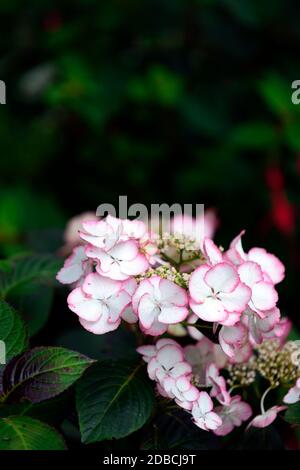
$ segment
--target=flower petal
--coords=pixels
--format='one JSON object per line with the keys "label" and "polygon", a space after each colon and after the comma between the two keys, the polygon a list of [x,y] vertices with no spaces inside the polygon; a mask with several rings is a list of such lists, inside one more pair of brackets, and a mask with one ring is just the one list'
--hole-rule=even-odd
{"label": "flower petal", "polygon": [[211,398],[210,397],[207,392],[203,392],[203,391],[199,393],[199,397],[197,402],[200,409],[201,413],[205,414],[212,411],[213,407],[213,403]]}
{"label": "flower petal", "polygon": [[95,321],[99,319],[103,312],[103,306],[100,301],[87,297],[84,293],[80,287],[78,287],[72,291],[69,295],[67,299],[69,309],[75,313],[82,318],[91,321]]}
{"label": "flower petal", "polygon": [[86,278],[83,284],[82,288],[85,294],[91,295],[93,299],[105,299],[111,296],[115,295],[120,291],[122,284],[120,281],[113,280],[106,277],[102,276],[97,273],[90,273]]}
{"label": "flower petal", "polygon": [[257,263],[251,261],[247,261],[242,264],[238,267],[238,273],[240,277],[240,280],[246,285],[252,288],[254,284],[263,280],[263,275],[262,271],[260,267]]}
{"label": "flower petal", "polygon": [[208,429],[211,430],[215,430],[220,426],[222,425],[222,418],[219,416],[214,412],[210,412],[206,414],[205,423]]}
{"label": "flower petal", "polygon": [[80,279],[84,272],[82,264],[72,264],[74,265],[65,266],[57,273],[56,278],[60,283],[65,284],[70,284],[74,283]]}
{"label": "flower petal", "polygon": [[234,291],[230,293],[219,293],[219,297],[225,309],[229,312],[235,312],[239,313],[245,310],[249,301],[251,297],[251,289],[244,284],[240,283]]}
{"label": "flower petal", "polygon": [[195,314],[200,318],[206,321],[214,322],[218,322],[226,320],[228,318],[228,314],[219,300],[214,298],[208,298],[202,303],[197,303],[192,300],[190,302],[190,307]]}
{"label": "flower petal", "polygon": [[135,313],[137,313],[138,309],[139,302],[141,298],[145,293],[152,294],[153,294],[153,286],[149,279],[143,279],[139,284],[132,298],[132,306]]}
{"label": "flower petal", "polygon": [[118,243],[111,249],[109,251],[110,256],[114,258],[115,259],[125,261],[130,261],[134,259],[138,254],[138,246],[136,242],[132,240],[127,240],[129,241],[123,241]]}
{"label": "flower petal", "polygon": [[91,332],[95,334],[104,334],[117,329],[120,324],[120,320],[119,320],[114,323],[109,323],[104,315],[102,315],[98,321],[93,322],[84,320],[85,319],[81,318],[79,320],[81,324],[86,330]]}
{"label": "flower petal", "polygon": [[131,302],[131,298],[129,294],[124,290],[121,290],[117,295],[113,296],[109,299],[108,298],[107,303],[109,311],[109,317],[108,322],[113,323],[115,323],[120,317],[123,312],[130,303]]}
{"label": "flower petal", "polygon": [[260,310],[269,310],[275,307],[278,300],[278,295],[273,285],[273,284],[262,281],[256,284],[252,288],[252,301],[255,307]]}
{"label": "flower petal", "polygon": [[159,284],[160,294],[160,300],[162,303],[173,304],[179,307],[185,306],[188,301],[187,295],[185,290],[173,282],[167,279],[161,279]]}
{"label": "flower petal", "polygon": [[125,275],[135,276],[141,274],[146,271],[149,267],[149,263],[144,255],[140,253],[138,253],[138,255],[133,259],[129,261],[122,261],[120,264],[122,273],[127,274]]}
{"label": "flower petal", "polygon": [[183,376],[185,376],[191,374],[192,370],[192,369],[191,365],[186,362],[182,361],[175,364],[172,371],[172,376],[177,378]]}
{"label": "flower petal", "polygon": [[224,257],[228,260],[234,264],[238,265],[244,261],[246,261],[247,257],[243,249],[242,242],[242,237],[245,233],[244,229],[237,237],[236,236],[232,242],[231,242],[229,250],[225,253]]}
{"label": "flower petal", "polygon": [[150,328],[154,321],[157,318],[160,311],[158,307],[155,304],[152,297],[148,294],[146,292],[141,298],[138,307],[138,314],[140,321],[144,328],[148,329],[149,328]]}
{"label": "flower petal", "polygon": [[264,428],[268,426],[274,422],[277,417],[277,412],[271,409],[265,413],[257,416],[253,419],[249,425],[255,427],[260,428]]}
{"label": "flower petal", "polygon": [[205,275],[211,268],[207,265],[203,265],[195,269],[195,270],[191,275],[189,282],[189,291],[192,298],[195,302],[203,302],[205,298],[211,295],[211,290],[204,280]]}
{"label": "flower petal", "polygon": [[219,263],[214,266],[205,274],[204,279],[207,284],[216,292],[220,292],[231,293],[238,285],[240,281],[239,277],[235,268],[227,263]]}
{"label": "flower petal", "polygon": [[72,254],[65,260],[64,265],[57,274],[56,279],[63,284],[70,284],[75,282],[79,280],[84,273],[83,263],[87,258],[84,247],[80,246],[75,248],[74,247]]}
{"label": "flower petal", "polygon": [[182,362],[183,358],[183,354],[181,350],[178,346],[168,344],[158,350],[156,358],[158,362],[167,370],[169,370],[175,366],[177,362]]}
{"label": "flower petal", "polygon": [[261,248],[254,248],[249,251],[248,256],[249,260],[251,260],[257,263],[261,266],[263,272],[267,274],[274,284],[280,283],[284,279],[285,275],[285,268],[283,264],[275,255],[268,253],[265,249]]}
{"label": "flower petal", "polygon": [[183,307],[170,306],[168,307],[162,307],[160,312],[158,316],[158,320],[163,323],[170,324],[174,324],[182,322],[188,316],[189,312],[187,308]]}
{"label": "flower petal", "polygon": [[211,239],[207,238],[205,238],[203,246],[203,250],[206,257],[209,261],[210,263],[214,265],[214,264],[221,263],[223,260],[223,255],[221,251]]}
{"label": "flower petal", "polygon": [[145,328],[140,321],[140,327],[144,334],[147,335],[155,336],[159,336],[163,334],[167,331],[168,326],[165,324],[160,322],[155,318],[150,328]]}
{"label": "flower petal", "polygon": [[143,360],[147,362],[151,359],[151,358],[156,356],[157,350],[155,346],[153,345],[144,345],[137,348],[137,352],[143,356]]}
{"label": "flower petal", "polygon": [[133,310],[131,306],[129,306],[122,312],[121,316],[124,321],[130,324],[133,324],[137,322],[138,321],[138,317]]}

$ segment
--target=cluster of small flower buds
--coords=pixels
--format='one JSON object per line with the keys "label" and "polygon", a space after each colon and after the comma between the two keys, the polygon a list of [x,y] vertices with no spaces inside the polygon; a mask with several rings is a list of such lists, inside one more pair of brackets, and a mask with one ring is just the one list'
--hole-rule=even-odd
{"label": "cluster of small flower buds", "polygon": [[278,339],[274,339],[272,340],[266,341],[257,347],[257,351],[258,355],[256,361],[256,367],[258,372],[269,381],[271,385],[275,387],[281,384],[290,384],[295,382],[300,376],[300,363],[299,359],[300,355],[300,345],[298,341],[289,341],[282,346]]}
{"label": "cluster of small flower buds", "polygon": [[190,263],[193,261],[197,261],[200,262],[204,260],[199,244],[193,237],[177,233],[173,235],[165,232],[159,240],[158,245],[161,256],[164,260],[168,262],[175,263],[182,268],[185,264]]}
{"label": "cluster of small flower buds", "polygon": [[229,376],[227,382],[230,387],[245,387],[251,385],[255,381],[256,377],[256,361],[254,356],[252,356],[247,363],[242,363],[228,364],[227,369]]}
{"label": "cluster of small flower buds", "polygon": [[[80,242],[73,250],[56,277],[62,283],[72,285],[73,289],[68,297],[69,308],[78,315],[81,326],[95,334],[103,334],[118,328],[122,321],[138,324],[142,339],[146,335],[159,338],[155,344],[142,346],[138,349],[147,363],[149,377],[157,383],[157,390],[163,397],[175,400],[178,405],[191,413],[195,424],[205,430],[210,430],[219,435],[229,434],[235,426],[239,426],[252,415],[251,407],[236,395],[232,396],[227,390],[225,376],[229,374],[228,384],[233,388],[248,385],[253,382],[257,371],[269,380],[272,388],[283,382],[294,386],[290,390],[294,400],[298,393],[299,363],[299,350],[288,343],[278,351],[272,344],[283,344],[290,327],[289,320],[281,318],[277,304],[278,300],[276,285],[283,280],[285,272],[284,266],[279,259],[262,248],[253,248],[247,253],[243,250],[242,243],[243,232],[233,240],[228,250],[221,249],[212,241],[213,227],[205,227],[210,236],[201,238],[198,234],[191,234],[190,229],[181,233],[166,234],[161,237],[149,232],[144,222],[117,219],[108,215],[104,220],[84,220],[79,234]],[[253,419],[250,425],[262,427],[271,423],[283,407],[274,407],[265,412],[262,399],[262,414]],[[188,335],[197,342],[183,348],[173,340],[164,336],[173,334],[179,336]],[[204,336],[205,328],[210,328],[218,339],[217,345]],[[183,226],[178,218],[173,223],[174,229]]]}
{"label": "cluster of small flower buds", "polygon": [[179,286],[187,289],[190,276],[188,273],[182,273],[178,271],[172,266],[162,265],[156,268],[149,268],[147,272],[141,275],[136,277],[138,284],[141,280],[150,278],[153,276],[158,276],[164,279],[168,279],[168,280],[173,282]]}

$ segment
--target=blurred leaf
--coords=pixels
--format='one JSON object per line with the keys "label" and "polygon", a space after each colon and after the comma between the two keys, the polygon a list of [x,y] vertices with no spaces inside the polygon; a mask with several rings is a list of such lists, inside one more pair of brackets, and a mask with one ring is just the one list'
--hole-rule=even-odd
{"label": "blurred leaf", "polygon": [[191,422],[191,418],[189,414],[184,411],[178,409],[166,414],[162,412],[158,414],[157,418],[153,424],[150,431],[150,435],[144,442],[142,446],[143,450],[168,449],[180,449],[203,450],[210,450],[219,448],[219,441],[221,440],[212,433],[208,433],[202,430]]}
{"label": "blurred leaf", "polygon": [[[231,147],[218,146],[205,149],[198,150],[194,163],[190,165],[185,165],[177,176],[176,182],[177,192],[180,188],[183,195],[192,194],[196,191],[203,190],[214,192],[217,191],[221,194],[235,194],[239,192],[245,191],[251,187],[251,182],[254,175],[252,175],[253,168],[246,159],[241,158],[240,154],[234,152]],[[224,175],[230,175],[230,178],[224,178]]]}
{"label": "blurred leaf", "polygon": [[43,197],[40,193],[38,197],[31,192],[28,188],[18,187],[6,189],[2,187],[0,190],[0,235],[3,240],[17,237],[22,232],[26,230],[35,229],[46,227],[50,227],[53,225],[62,225],[64,221],[60,212],[52,201],[52,196]]}
{"label": "blurred leaf", "polygon": [[288,408],[285,414],[285,419],[288,423],[293,424],[300,425],[300,402],[293,404],[288,406]]}
{"label": "blurred leaf", "polygon": [[25,320],[29,331],[29,336],[33,336],[44,327],[47,322],[52,304],[54,291],[53,287],[45,285],[41,285],[37,282],[33,282],[28,285],[26,285],[15,295],[10,296],[9,299]]}
{"label": "blurred leaf", "polygon": [[[47,88],[45,95],[45,99],[48,104],[54,107],[59,107],[63,106],[74,111],[84,118],[87,122],[98,129],[104,124],[115,108],[119,105],[123,83],[115,73],[115,70],[108,67],[101,70],[101,74],[97,74],[84,58],[77,55],[66,55],[60,57],[58,67],[60,71],[59,78]],[[110,94],[107,94],[106,90],[108,86],[112,89]]]}
{"label": "blurred leaf", "polygon": [[235,146],[244,149],[271,149],[277,144],[278,140],[278,136],[273,126],[264,122],[250,122],[235,127],[232,131],[229,137],[229,142]]}
{"label": "blurred leaf", "polygon": [[108,360],[109,359],[134,359],[138,357],[136,350],[136,339],[133,333],[125,329],[125,325],[123,325],[115,331],[102,335],[95,335],[87,331],[80,326],[78,328],[70,329],[57,337],[55,342],[57,346],[61,346],[69,349],[76,350],[94,359]]}
{"label": "blurred leaf", "polygon": [[6,260],[0,260],[0,271],[3,272],[8,272],[9,274],[11,267],[11,262],[9,260],[5,259]]}
{"label": "blurred leaf", "polygon": [[182,100],[181,106],[181,110],[185,126],[190,127],[194,130],[214,137],[224,134],[228,126],[228,117],[226,112],[220,105],[216,105],[215,97],[211,97],[207,102],[207,98],[202,97],[190,96]]}
{"label": "blurred leaf", "polygon": [[285,118],[295,110],[296,106],[291,103],[291,83],[285,80],[278,75],[274,74],[270,74],[263,79],[259,83],[259,90],[270,109],[276,114],[280,117]]}
{"label": "blurred leaf", "polygon": [[241,440],[238,444],[237,449],[242,450],[283,450],[284,446],[282,440],[277,431],[273,425],[261,429],[252,427],[247,430],[243,435]]}
{"label": "blurred leaf", "polygon": [[[24,119],[24,115],[13,108],[9,114],[0,108],[0,130],[2,137],[2,145],[6,150],[5,158],[0,159],[0,172],[3,176],[0,193],[6,204],[16,201],[23,210],[16,213],[18,207],[13,206],[14,212],[8,214],[8,222],[16,216],[22,223],[27,220],[27,226],[33,224],[33,228],[41,223],[47,224],[47,213],[42,210],[49,210],[48,219],[49,226],[56,220],[60,225],[63,221],[62,215],[52,195],[41,189],[37,198],[37,188],[30,185],[26,185],[26,181],[32,181],[47,169],[56,152],[60,152],[62,140],[57,138],[58,129],[56,119],[51,113],[39,114],[35,117],[31,115],[29,119]],[[19,106],[28,110],[30,106],[22,96],[18,102]],[[8,181],[12,181],[10,185],[6,185]],[[34,218],[37,214],[40,218]],[[2,204],[1,200],[0,209]]]}
{"label": "blurred leaf", "polygon": [[83,443],[90,443],[114,438],[118,439],[127,436],[143,426],[150,416],[154,405],[154,396],[151,385],[145,378],[139,366],[125,363],[112,363],[111,361],[98,363],[89,370],[78,385],[77,390],[77,407],[82,438]]}
{"label": "blurred leaf", "polygon": [[3,418],[18,415],[27,416],[55,425],[60,424],[65,417],[70,413],[73,402],[73,397],[71,396],[70,389],[60,395],[41,403],[34,404],[25,400],[21,403],[13,404],[0,403],[0,417]]}
{"label": "blurred leaf", "polygon": [[153,65],[148,71],[145,77],[136,77],[130,80],[128,84],[128,93],[131,98],[137,101],[151,101],[159,103],[166,106],[176,105],[183,96],[183,83],[181,77],[166,68],[162,65]]}
{"label": "blurred leaf", "polygon": [[236,16],[238,20],[248,25],[257,26],[260,22],[259,11],[259,7],[258,3],[254,0],[244,0],[241,2],[234,0],[221,0],[221,4],[222,3]]}
{"label": "blurred leaf", "polygon": [[4,301],[0,299],[0,340],[5,343],[5,358],[7,363],[12,357],[22,352],[27,348],[28,344],[28,337],[26,329],[22,319],[12,307]]}
{"label": "blurred leaf", "polygon": [[63,348],[53,347],[39,347],[28,351],[12,359],[6,366],[2,375],[2,385],[3,391],[2,402],[13,403],[17,403],[25,399],[29,400],[33,403],[38,403],[53,397],[63,392],[79,379],[83,372],[91,365],[93,361],[87,357],[80,354]]}
{"label": "blurred leaf", "polygon": [[300,333],[298,329],[295,325],[293,325],[288,335],[288,341],[293,341],[300,340]]}
{"label": "blurred leaf", "polygon": [[300,150],[300,122],[298,121],[292,120],[294,121],[288,121],[286,124],[284,131],[285,140],[292,151],[299,152]]}
{"label": "blurred leaf", "polygon": [[26,238],[25,242],[34,253],[56,253],[61,249],[63,237],[63,230],[55,228],[53,229],[49,229],[33,230],[28,230],[25,234]]}
{"label": "blurred leaf", "polygon": [[38,281],[39,282],[45,282],[50,280],[54,280],[55,276],[62,264],[62,261],[50,255],[35,255],[31,256],[21,256],[10,260],[10,269],[0,272],[0,295],[4,298],[10,295],[18,289],[23,288],[25,284]]}
{"label": "blurred leaf", "polygon": [[63,439],[57,431],[46,424],[34,419],[24,416],[12,416],[5,418],[0,418],[0,450],[62,450],[66,449]]}

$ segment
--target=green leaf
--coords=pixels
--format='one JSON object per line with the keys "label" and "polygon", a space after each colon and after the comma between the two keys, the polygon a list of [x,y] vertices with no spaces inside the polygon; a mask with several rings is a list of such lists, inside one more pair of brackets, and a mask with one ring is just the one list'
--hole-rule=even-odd
{"label": "green leaf", "polygon": [[9,362],[5,368],[2,375],[2,385],[3,393],[2,402],[13,403],[17,403],[26,399],[34,403],[38,403],[58,395],[64,391],[78,380],[82,374],[93,361],[87,357],[80,354],[63,348],[55,347],[39,347],[28,351],[16,357]]}
{"label": "green leaf", "polygon": [[288,341],[296,341],[300,340],[300,333],[298,329],[298,328],[295,327],[295,325],[293,325],[288,335]]}
{"label": "green leaf", "polygon": [[277,431],[274,425],[272,425],[265,428],[256,428],[252,427],[242,434],[240,439],[235,443],[233,444],[232,448],[240,450],[283,450],[284,446],[281,437]]}
{"label": "green leaf", "polygon": [[[28,344],[28,339],[26,329],[22,319],[17,313],[9,304],[2,300],[0,300],[0,340],[4,342],[6,351],[5,352],[5,363],[9,360],[14,356],[22,352],[27,348]],[[0,365],[1,363],[1,356],[0,358]]]}
{"label": "green leaf", "polygon": [[285,414],[285,419],[288,423],[293,424],[300,425],[300,402],[294,404],[289,406]]}
{"label": "green leaf", "polygon": [[62,261],[50,255],[37,255],[31,256],[19,257],[11,260],[10,265],[10,270],[0,271],[0,297],[5,298],[10,294],[28,283],[35,281],[43,282],[51,280],[54,278],[61,265]]}
{"label": "green leaf", "polygon": [[4,418],[16,415],[28,416],[42,421],[52,425],[57,425],[62,423],[62,422],[72,411],[74,403],[72,389],[68,389],[67,391],[49,400],[34,404],[26,400],[25,400],[20,403],[14,404],[0,403],[0,418]]}
{"label": "green leaf", "polygon": [[126,363],[113,363],[110,361],[104,361],[93,366],[85,375],[77,388],[77,408],[79,416],[79,421],[82,439],[83,443],[90,443],[115,438],[119,439],[132,433],[143,426],[150,416],[154,405],[154,396],[152,388],[150,384],[145,378],[140,365],[138,366]]}
{"label": "green leaf", "polygon": [[191,421],[190,415],[184,411],[179,409],[175,411],[166,413],[162,410],[157,413],[155,420],[151,427],[147,430],[146,439],[142,444],[142,450],[171,449],[182,449],[205,450],[217,449],[219,446],[219,438],[212,433],[208,433],[200,429],[195,425]]}
{"label": "green leaf", "polygon": [[5,418],[0,418],[0,450],[65,450],[66,447],[63,439],[57,431],[48,425],[31,418],[23,416],[12,416]]}
{"label": "green leaf", "polygon": [[136,351],[136,340],[133,334],[121,325],[116,331],[110,332],[104,335],[94,335],[84,329],[79,325],[78,327],[63,332],[55,341],[55,346],[59,346],[78,351],[83,354],[94,359],[103,360],[131,360],[133,361],[139,357]]}
{"label": "green leaf", "polygon": [[5,272],[9,272],[11,268],[11,266],[10,261],[6,259],[2,259],[4,260],[0,260],[0,271]]}

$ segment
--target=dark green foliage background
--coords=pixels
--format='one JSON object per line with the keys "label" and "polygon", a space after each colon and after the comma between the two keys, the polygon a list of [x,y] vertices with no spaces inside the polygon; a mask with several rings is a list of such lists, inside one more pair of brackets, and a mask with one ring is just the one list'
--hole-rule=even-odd
{"label": "dark green foliage background", "polygon": [[[279,255],[287,266],[287,280],[279,287],[282,311],[300,325],[298,312],[299,252],[300,107],[291,103],[291,82],[300,78],[300,4],[294,0],[123,0],[43,0],[2,0],[0,4],[1,31],[0,54],[0,79],[6,82],[8,104],[0,106],[0,258],[22,252],[57,253],[62,244],[63,228],[70,217],[106,202],[117,205],[119,195],[128,195],[128,203],[205,203],[207,207],[216,207],[221,223],[215,240],[225,246],[243,228],[247,229],[246,246],[264,246]],[[8,292],[8,300],[28,319],[32,345],[50,345],[63,346],[100,360],[134,355],[134,338],[125,331],[97,338],[79,328],[76,318],[66,308],[66,291],[56,289],[52,305],[53,279],[40,290]],[[272,217],[272,196],[266,181],[266,172],[274,165],[281,170],[285,182],[284,193],[294,210],[295,228],[286,233],[278,229]]]}
{"label": "dark green foliage background", "polygon": [[1,250],[4,255],[30,243],[44,250],[46,244],[35,231],[51,228],[47,248],[59,245],[59,234],[54,229],[61,228],[69,217],[87,209],[94,210],[102,201],[117,204],[119,194],[128,194],[129,203],[142,202],[148,204],[156,202],[204,203],[218,208],[222,223],[217,239],[225,244],[242,228],[249,229],[247,243],[264,244],[279,253],[289,267],[285,299],[292,316],[296,274],[299,263],[299,248],[295,241],[299,228],[290,238],[280,234],[270,219],[271,203],[265,180],[266,168],[275,163],[283,169],[288,200],[298,208],[299,202],[297,162],[300,148],[300,107],[291,104],[291,82],[300,76],[299,64],[300,26],[299,3],[295,1],[269,0],[159,0],[110,0],[41,1],[2,0],[0,7],[2,29],[0,76],[7,84],[7,105],[0,108],[1,157],[0,162],[0,228]]}

